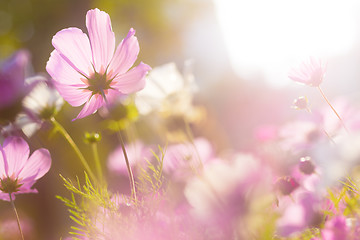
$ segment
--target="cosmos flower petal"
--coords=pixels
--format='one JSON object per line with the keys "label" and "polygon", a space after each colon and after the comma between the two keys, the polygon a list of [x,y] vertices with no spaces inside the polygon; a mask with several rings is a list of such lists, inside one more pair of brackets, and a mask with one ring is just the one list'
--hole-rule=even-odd
{"label": "cosmos flower petal", "polygon": [[36,180],[40,178],[46,174],[49,170],[51,166],[51,159],[49,151],[46,149],[42,148],[35,151],[26,162],[23,168],[19,174],[19,178],[25,179],[28,178],[33,178],[33,180]]}
{"label": "cosmos flower petal", "polygon": [[132,67],[136,60],[140,50],[139,45],[137,38],[137,37],[133,36],[135,35],[135,30],[131,28],[128,33],[128,34],[125,39],[123,39],[121,43],[118,46],[115,53],[113,58],[109,66],[109,71],[112,71],[114,75],[115,74],[121,75],[122,74]]}
{"label": "cosmos flower petal", "polygon": [[0,177],[4,176],[6,175],[5,164],[8,164],[6,163],[5,162],[5,156],[2,148],[0,145]]}
{"label": "cosmos flower petal", "polygon": [[326,70],[322,65],[320,59],[315,58],[311,56],[308,60],[301,63],[298,68],[294,68],[289,71],[288,76],[288,77],[294,81],[305,84],[310,86],[317,87],[322,83]]}
{"label": "cosmos flower petal", "polygon": [[63,84],[56,82],[53,83],[60,94],[70,105],[75,106],[79,106],[83,104],[90,98],[91,94],[91,92],[87,90],[85,90],[86,86],[86,85],[81,84],[77,85],[71,85]]}
{"label": "cosmos flower petal", "polygon": [[96,112],[104,103],[103,98],[99,95],[93,95],[90,99],[90,100],[86,102],[83,108],[76,118],[72,120],[74,121],[74,120],[83,118]]}
{"label": "cosmos flower petal", "polygon": [[4,161],[8,164],[6,174],[11,177],[13,174],[15,178],[19,176],[18,175],[21,170],[24,166],[28,158],[29,154],[29,147],[26,141],[19,137],[10,137],[6,138],[3,144],[3,150],[6,157],[6,161]]}
{"label": "cosmos flower petal", "polygon": [[72,67],[77,71],[88,77],[93,70],[91,59],[92,61],[92,54],[89,40],[86,34],[81,31],[80,29],[76,28],[68,28],[60,31],[56,33],[52,40],[52,44],[64,60]]}
{"label": "cosmos flower petal", "polygon": [[138,91],[144,88],[145,84],[145,76],[150,69],[151,71],[151,67],[141,62],[139,65],[133,68],[125,74],[117,76],[113,81],[112,85],[111,86],[121,92],[121,93],[128,94]]}
{"label": "cosmos flower petal", "polygon": [[85,87],[86,85],[84,82],[86,78],[83,76],[62,57],[59,51],[55,50],[51,53],[51,54],[46,66],[46,70],[55,81],[60,83],[63,84],[83,84]]}
{"label": "cosmos flower petal", "polygon": [[88,30],[89,36],[92,51],[94,67],[97,72],[101,72],[106,70],[106,68],[111,60],[113,56],[115,48],[115,36],[112,30],[111,21],[109,15],[105,12],[101,11],[98,9],[92,9],[87,12],[86,19],[86,25]]}

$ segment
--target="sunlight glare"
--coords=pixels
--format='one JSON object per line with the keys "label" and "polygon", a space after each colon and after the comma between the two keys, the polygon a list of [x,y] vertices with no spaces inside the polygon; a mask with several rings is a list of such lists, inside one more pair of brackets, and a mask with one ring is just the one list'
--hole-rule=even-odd
{"label": "sunlight glare", "polygon": [[355,12],[359,10],[359,1],[349,0],[291,0],[276,0],[272,1],[264,0],[241,1],[223,0],[214,0],[217,14],[234,70],[241,78],[249,78],[261,74],[273,85],[282,86],[288,82],[287,73],[290,66],[296,62],[311,55],[323,58],[343,53],[350,50],[355,41],[358,26]]}

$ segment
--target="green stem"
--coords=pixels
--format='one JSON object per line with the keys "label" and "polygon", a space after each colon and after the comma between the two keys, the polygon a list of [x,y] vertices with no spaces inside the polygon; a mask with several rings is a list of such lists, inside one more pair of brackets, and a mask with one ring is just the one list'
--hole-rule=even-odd
{"label": "green stem", "polygon": [[122,149],[124,156],[127,168],[129,177],[131,191],[132,193],[132,197],[134,198],[135,202],[137,201],[136,190],[135,182],[131,167],[129,162],[127,154],[124,143],[120,130],[118,132],[118,137],[121,144]]}
{"label": "green stem", "polygon": [[68,133],[59,122],[58,123],[54,117],[53,116],[50,120],[53,124],[56,129],[60,132],[70,145],[73,149],[83,165],[85,169],[88,173],[90,177],[93,181],[98,182],[94,174],[90,168],[86,160],[81,152],[71,137]]}
{"label": "green stem", "polygon": [[15,205],[11,195],[11,193],[9,193],[10,201],[12,207],[15,213],[18,227],[20,232],[21,238],[23,240],[24,240],[24,237],[20,223],[20,221]]}
{"label": "green stem", "polygon": [[327,103],[333,111],[339,120],[341,124],[346,131],[348,134],[349,132],[344,123],[342,119],[338,113],[335,109],[331,104],[320,87],[321,86],[318,86],[318,90],[319,90],[322,96]]}
{"label": "green stem", "polygon": [[91,145],[94,157],[96,167],[97,171],[98,178],[101,182],[103,179],[102,169],[101,165],[98,152],[97,143],[92,143]]}

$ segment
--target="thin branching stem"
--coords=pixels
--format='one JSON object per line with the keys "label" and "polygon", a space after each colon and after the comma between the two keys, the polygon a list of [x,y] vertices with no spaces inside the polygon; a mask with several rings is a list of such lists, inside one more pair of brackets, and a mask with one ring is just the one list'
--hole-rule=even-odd
{"label": "thin branching stem", "polygon": [[12,198],[11,193],[9,193],[10,201],[12,207],[15,213],[18,227],[20,232],[21,238],[23,240],[24,240],[24,237],[22,229],[20,223],[20,221],[17,210],[15,206],[14,202]]}
{"label": "thin branching stem", "polygon": [[130,184],[131,192],[132,192],[132,196],[136,203],[137,200],[136,191],[136,189],[135,182],[131,167],[129,162],[127,154],[124,143],[122,135],[119,129],[117,136],[118,135],[119,140],[121,145],[125,160],[128,172]]}
{"label": "thin branching stem", "polygon": [[90,177],[93,181],[98,182],[97,179],[89,166],[85,158],[75,143],[71,137],[61,124],[53,117],[50,120],[53,124],[56,129],[60,132],[70,145],[73,149],[83,165],[85,169],[88,173]]}
{"label": "thin branching stem", "polygon": [[348,134],[349,132],[349,131],[345,125],[342,119],[338,113],[327,98],[324,93],[320,87],[319,85],[318,87],[317,87],[320,92],[320,93],[326,102],[330,107],[333,111],[339,120],[341,124]]}

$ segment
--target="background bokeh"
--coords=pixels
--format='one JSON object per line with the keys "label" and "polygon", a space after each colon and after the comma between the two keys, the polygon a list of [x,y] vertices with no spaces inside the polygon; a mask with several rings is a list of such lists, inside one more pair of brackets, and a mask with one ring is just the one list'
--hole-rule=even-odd
{"label": "background bokeh", "polygon": [[[175,62],[181,71],[186,60],[192,59],[194,76],[200,90],[195,99],[196,103],[204,105],[207,110],[207,120],[197,132],[216,142],[217,148],[231,147],[240,150],[251,150],[256,126],[268,126],[289,120],[296,114],[290,107],[293,99],[301,95],[309,95],[315,104],[321,101],[311,89],[291,86],[286,88],[273,87],[266,79],[266,74],[260,70],[249,77],[243,77],[236,75],[228,56],[229,48],[225,43],[216,13],[215,4],[209,0],[64,0],[0,0],[0,58],[3,59],[9,56],[15,51],[22,48],[28,49],[32,55],[32,69],[30,74],[45,73],[45,66],[52,50],[51,39],[56,32],[66,27],[79,27],[86,33],[85,16],[88,10],[96,7],[109,13],[118,44],[132,26],[135,30],[141,47],[138,62],[142,61],[153,67],[170,62]],[[31,139],[31,149],[45,147],[49,149],[53,158],[53,166],[49,173],[37,183],[36,187],[42,193],[17,197],[16,203],[21,217],[34,225],[35,239],[58,239],[67,233],[70,223],[65,206],[54,196],[67,194],[58,175],[60,171],[64,177],[82,176],[82,168],[68,144],[58,135],[51,136],[51,127],[44,125],[42,131]],[[355,90],[359,85],[360,45],[356,44],[347,52],[329,57],[331,66],[338,66],[337,70],[330,72],[328,79],[324,84],[330,98],[336,94],[348,94],[355,97],[359,91]],[[90,147],[83,142],[84,129],[90,132],[99,130],[100,116],[94,115],[77,121],[71,122],[80,110],[65,104],[58,121],[64,125],[87,156],[91,156]],[[105,162],[110,151],[116,147],[114,136],[104,130],[99,152]],[[13,215],[8,202],[0,202],[0,222]],[[232,31],[238,31],[236,21]],[[282,69],[282,76],[289,69]],[[241,58],[241,53],[232,52],[237,55]]]}

